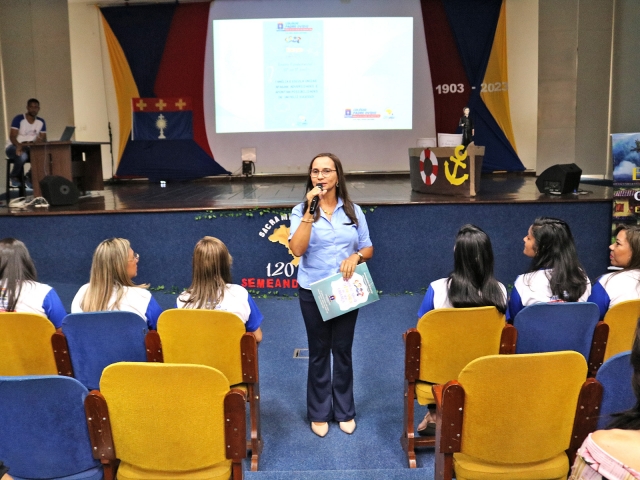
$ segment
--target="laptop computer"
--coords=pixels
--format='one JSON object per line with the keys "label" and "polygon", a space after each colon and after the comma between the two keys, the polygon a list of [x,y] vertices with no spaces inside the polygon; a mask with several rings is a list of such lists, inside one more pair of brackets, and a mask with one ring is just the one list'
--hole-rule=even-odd
{"label": "laptop computer", "polygon": [[60,141],[70,141],[74,133],[76,127],[74,126],[66,126],[61,136]]}

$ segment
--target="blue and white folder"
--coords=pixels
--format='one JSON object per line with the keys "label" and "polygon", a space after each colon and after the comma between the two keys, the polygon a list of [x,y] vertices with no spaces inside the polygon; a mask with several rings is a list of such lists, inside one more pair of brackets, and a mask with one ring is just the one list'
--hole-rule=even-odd
{"label": "blue and white folder", "polygon": [[309,285],[324,321],[326,321],[379,300],[379,296],[368,269],[366,262],[356,266],[355,272],[349,280],[344,280],[341,272],[322,279]]}

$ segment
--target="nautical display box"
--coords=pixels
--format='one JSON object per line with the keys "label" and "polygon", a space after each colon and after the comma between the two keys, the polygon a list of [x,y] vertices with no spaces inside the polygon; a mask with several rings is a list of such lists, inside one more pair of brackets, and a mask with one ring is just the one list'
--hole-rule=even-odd
{"label": "nautical display box", "polygon": [[485,146],[476,146],[472,141],[466,149],[461,145],[454,147],[424,148],[409,148],[411,189],[417,192],[444,195],[475,197],[480,188],[480,182],[483,158],[485,151]]}

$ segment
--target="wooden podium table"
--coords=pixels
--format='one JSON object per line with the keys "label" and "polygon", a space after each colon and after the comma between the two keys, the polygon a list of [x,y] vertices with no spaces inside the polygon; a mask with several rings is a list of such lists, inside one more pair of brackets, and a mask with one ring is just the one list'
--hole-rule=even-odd
{"label": "wooden podium table", "polygon": [[52,141],[54,142],[36,143],[30,144],[30,157],[34,197],[41,196],[40,180],[49,175],[55,175],[63,177],[75,183],[81,192],[104,189],[101,156],[101,146],[108,142],[92,142]]}

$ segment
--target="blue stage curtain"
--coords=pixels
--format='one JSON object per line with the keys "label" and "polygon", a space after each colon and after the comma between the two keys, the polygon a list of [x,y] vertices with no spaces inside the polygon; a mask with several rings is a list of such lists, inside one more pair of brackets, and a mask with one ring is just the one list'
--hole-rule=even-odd
{"label": "blue stage curtain", "polygon": [[494,36],[500,13],[502,0],[444,0],[443,3],[459,52],[465,71],[472,89],[468,104],[475,124],[475,143],[486,147],[483,165],[483,171],[505,170],[510,171],[521,171],[525,169],[510,143],[482,100],[480,94],[481,88],[492,48]]}
{"label": "blue stage curtain", "polygon": [[[202,85],[203,67],[209,4],[184,5],[164,4],[156,5],[114,7],[101,7],[101,12],[112,31],[124,53],[140,96],[144,98],[173,97],[186,96],[200,102],[193,110],[198,112],[190,137],[197,129],[198,137],[189,139],[145,140],[128,140],[120,159],[116,173],[116,177],[146,177],[153,181],[162,180],[186,180],[229,173],[213,159],[207,142],[202,111]],[[173,65],[167,64],[167,44],[172,35],[192,35],[181,44],[182,58],[195,55],[199,62],[183,62]],[[171,84],[172,92],[157,92],[157,83],[163,65],[181,72],[182,77]],[[172,59],[176,58],[175,51],[171,50]],[[190,45],[190,41],[195,42],[196,46]],[[190,24],[185,26],[185,18]]]}
{"label": "blue stage curtain", "polygon": [[154,86],[175,10],[175,4],[144,6],[110,7],[102,8],[101,12],[117,38],[128,62],[141,97],[157,97],[154,93]]}

